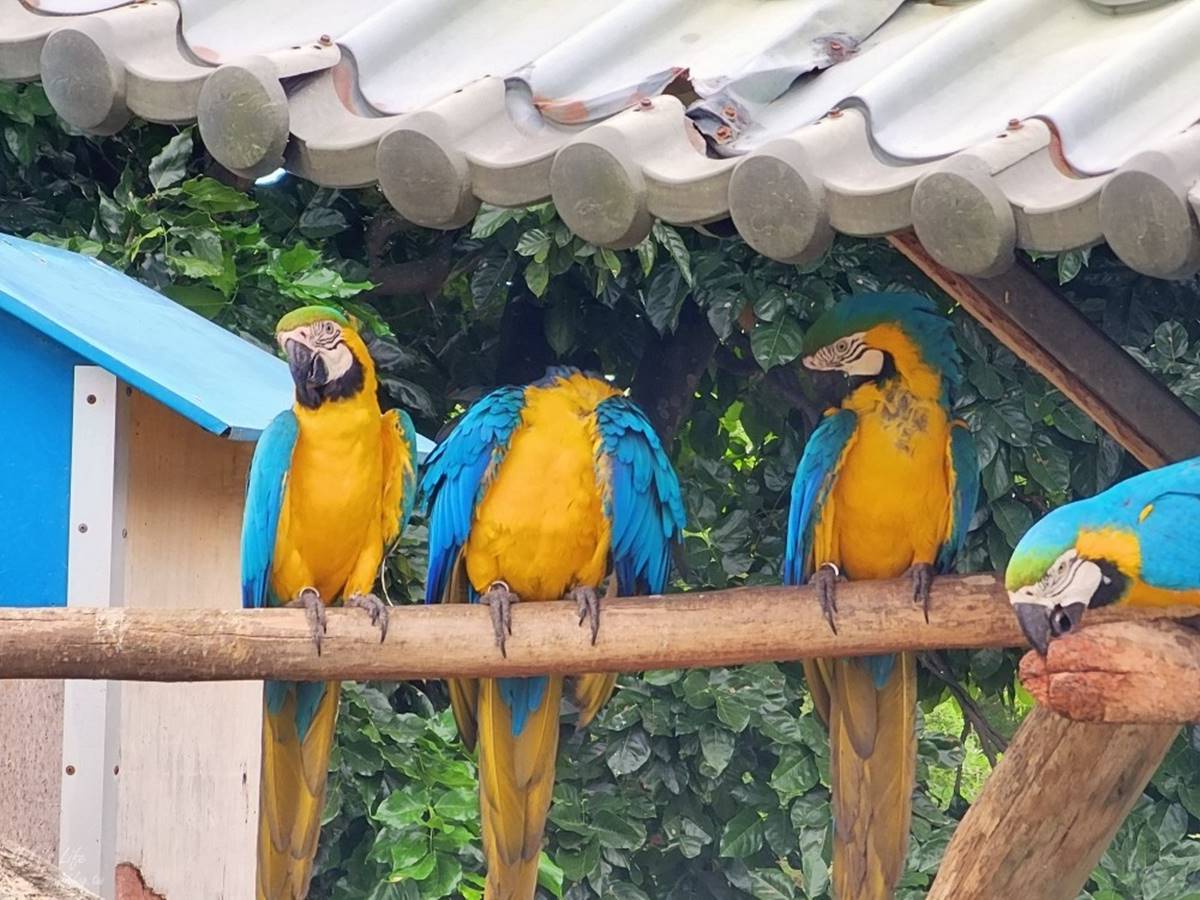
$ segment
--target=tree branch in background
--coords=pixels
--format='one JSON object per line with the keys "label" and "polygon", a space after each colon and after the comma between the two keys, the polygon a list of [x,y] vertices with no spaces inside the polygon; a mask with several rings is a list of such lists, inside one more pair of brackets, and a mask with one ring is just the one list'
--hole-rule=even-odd
{"label": "tree branch in background", "polygon": [[674,332],[666,335],[655,334],[647,343],[631,388],[631,396],[646,412],[664,444],[669,447],[690,410],[701,377],[712,359],[718,340],[703,311],[692,300],[686,300],[681,308],[677,327]]}
{"label": "tree branch in background", "polygon": [[384,297],[423,296],[430,302],[441,290],[451,271],[455,236],[452,231],[439,236],[433,253],[423,258],[398,262],[389,262],[390,249],[396,237],[416,227],[391,210],[382,210],[370,221],[365,230],[364,241],[367,256],[370,280],[376,284],[373,294]]}
{"label": "tree branch in background", "polygon": [[[801,376],[794,365],[777,366],[764,373],[752,355],[748,338],[743,333],[732,335],[727,344],[717,347],[714,360],[720,368],[742,377],[758,378],[789,407],[801,413],[805,423],[805,434],[810,433],[820,420],[824,410],[834,403],[831,391],[828,400],[823,395],[827,392],[819,391],[816,399],[811,399],[805,391],[801,381]],[[742,356],[735,353],[733,348],[742,349]]]}
{"label": "tree branch in background", "polygon": [[[954,676],[948,665],[936,650],[918,654],[918,658],[928,671],[944,684],[954,698],[962,711],[966,728],[973,729],[979,737],[981,749],[991,766],[995,766],[998,757],[1006,748],[1007,742],[1000,733],[995,730],[981,709],[974,701]],[[964,742],[966,734],[964,730]]]}

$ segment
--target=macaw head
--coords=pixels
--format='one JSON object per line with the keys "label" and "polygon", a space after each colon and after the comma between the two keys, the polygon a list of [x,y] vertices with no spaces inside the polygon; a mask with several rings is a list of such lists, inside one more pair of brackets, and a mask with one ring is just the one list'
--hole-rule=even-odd
{"label": "macaw head", "polygon": [[316,409],[324,402],[353,397],[362,390],[368,377],[373,378],[374,367],[365,343],[359,334],[355,320],[330,307],[308,306],[289,312],[279,321],[275,331],[276,340],[286,356],[296,389],[297,401],[306,408]]}
{"label": "macaw head", "polygon": [[915,294],[852,294],[827,311],[811,325],[804,336],[802,361],[805,367],[817,371],[839,371],[848,376],[877,381],[898,374],[911,378],[921,375],[934,376],[940,385],[957,384],[961,379],[958,356],[949,321],[931,300]]}
{"label": "macaw head", "polygon": [[1138,567],[1136,537],[1113,528],[1090,528],[1088,500],[1058,507],[1034,525],[1023,537],[1014,551],[1006,571],[1006,589],[1023,632],[1035,650],[1045,656],[1051,639],[1067,633],[1078,626],[1086,610],[1118,601],[1125,593]]}

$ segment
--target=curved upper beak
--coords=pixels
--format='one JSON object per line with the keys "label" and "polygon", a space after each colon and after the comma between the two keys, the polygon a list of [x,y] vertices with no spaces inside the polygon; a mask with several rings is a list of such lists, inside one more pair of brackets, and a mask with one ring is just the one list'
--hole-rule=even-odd
{"label": "curved upper beak", "polygon": [[321,358],[306,344],[297,338],[288,338],[283,341],[283,346],[294,381],[298,384],[309,383],[319,383],[321,379],[316,376],[322,374],[316,370],[323,364]]}
{"label": "curved upper beak", "polygon": [[1042,603],[1014,601],[1013,608],[1023,633],[1034,649],[1044,657],[1052,639],[1068,633],[1077,627],[1083,615],[1086,606],[1082,603],[1071,603],[1064,605],[1047,606]]}

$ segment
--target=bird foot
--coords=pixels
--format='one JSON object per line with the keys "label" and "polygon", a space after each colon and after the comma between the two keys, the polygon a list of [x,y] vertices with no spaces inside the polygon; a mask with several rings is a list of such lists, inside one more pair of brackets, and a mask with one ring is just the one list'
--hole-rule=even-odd
{"label": "bird foot", "polygon": [[813,574],[810,580],[817,592],[822,611],[833,633],[837,635],[836,619],[836,586],[838,581],[843,579],[837,565],[826,561]]}
{"label": "bird foot", "polygon": [[389,621],[389,607],[378,597],[371,593],[353,595],[344,601],[344,608],[358,608],[367,611],[372,625],[378,626],[381,632],[380,642],[382,643],[386,637]]}
{"label": "bird foot", "polygon": [[592,646],[596,643],[600,621],[600,615],[601,597],[594,587],[586,586],[576,586],[568,591],[564,596],[565,600],[576,602],[579,616],[579,625],[582,626],[585,621],[590,618],[591,638]]}
{"label": "bird foot", "polygon": [[934,566],[928,563],[916,563],[910,569],[913,586],[913,596],[914,602],[921,602],[925,621],[929,624],[929,608],[931,597],[931,589],[934,578]]}
{"label": "bird foot", "polygon": [[290,608],[304,608],[312,639],[318,655],[321,655],[322,644],[326,629],[326,612],[325,605],[318,591],[312,587],[305,587],[298,592],[294,600],[285,605]]}
{"label": "bird foot", "polygon": [[521,599],[511,591],[507,583],[503,581],[495,581],[489,587],[479,598],[480,603],[489,606],[496,641],[502,655],[506,659],[506,636],[512,635],[512,604],[517,602]]}

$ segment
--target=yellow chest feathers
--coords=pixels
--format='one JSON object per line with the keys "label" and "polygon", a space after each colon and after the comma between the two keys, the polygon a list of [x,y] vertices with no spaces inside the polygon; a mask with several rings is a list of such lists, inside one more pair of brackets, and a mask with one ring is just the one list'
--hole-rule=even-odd
{"label": "yellow chest feathers", "polygon": [[918,397],[896,383],[859,388],[845,405],[858,414],[856,434],[839,471],[832,499],[836,535],[830,552],[851,578],[896,578],[915,562],[932,562],[949,529],[950,474],[948,465],[949,421],[943,406],[934,399]]}
{"label": "yellow chest feathers", "polygon": [[597,477],[598,436],[594,415],[595,405],[617,392],[603,382],[575,374],[546,388],[528,388],[520,425],[512,437],[508,451],[478,507],[467,546],[468,576],[477,590],[484,590],[494,580],[504,580],[524,600],[555,600],[574,585],[597,586],[606,573],[610,534],[603,508],[603,492]]}

